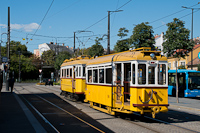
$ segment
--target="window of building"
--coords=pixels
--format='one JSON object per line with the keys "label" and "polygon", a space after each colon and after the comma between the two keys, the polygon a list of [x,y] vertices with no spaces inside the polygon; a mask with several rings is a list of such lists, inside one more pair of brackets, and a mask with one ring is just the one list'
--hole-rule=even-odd
{"label": "window of building", "polygon": [[181,67],[182,66],[185,66],[185,62],[180,62]]}
{"label": "window of building", "polygon": [[168,66],[171,70],[171,63],[168,63]]}
{"label": "window of building", "polygon": [[144,64],[139,64],[138,67],[138,84],[146,84],[146,65]]}

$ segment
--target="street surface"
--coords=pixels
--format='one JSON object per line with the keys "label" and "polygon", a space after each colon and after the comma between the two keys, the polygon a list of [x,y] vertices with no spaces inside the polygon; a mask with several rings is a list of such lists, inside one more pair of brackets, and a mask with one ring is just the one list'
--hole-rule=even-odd
{"label": "street surface", "polygon": [[[187,109],[180,109],[175,106],[169,107],[169,111],[166,113],[162,113],[156,114],[156,119],[151,119],[146,117],[142,117],[139,115],[123,115],[115,117],[90,108],[88,103],[75,102],[68,100],[62,96],[60,96],[60,86],[37,86],[34,84],[25,84],[15,84],[14,89],[14,95],[20,99],[28,108],[46,131],[47,132],[116,132],[121,133],[128,132],[126,133],[139,132],[149,133],[158,132],[166,133],[173,132],[180,132],[184,133],[193,132],[200,132],[200,111],[195,111]],[[170,101],[175,98],[169,97]],[[4,90],[1,92],[6,92],[4,85]],[[193,100],[199,100],[198,98]]]}

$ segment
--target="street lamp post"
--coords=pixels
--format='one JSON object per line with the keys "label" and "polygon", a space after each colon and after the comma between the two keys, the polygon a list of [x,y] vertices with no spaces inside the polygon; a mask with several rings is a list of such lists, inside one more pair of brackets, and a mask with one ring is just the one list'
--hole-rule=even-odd
{"label": "street lamp post", "polygon": [[[192,17],[191,30],[191,41],[193,41],[193,10],[196,9],[200,9],[200,8],[194,8],[182,6],[182,8],[191,9],[192,11]],[[193,49],[192,47],[191,54],[191,70],[193,70]],[[199,3],[198,2],[198,4],[199,4]]]}
{"label": "street lamp post", "polygon": [[108,33],[107,38],[108,36],[107,49],[107,54],[110,54],[110,12],[120,12],[124,10],[117,10],[115,11],[108,11]]}

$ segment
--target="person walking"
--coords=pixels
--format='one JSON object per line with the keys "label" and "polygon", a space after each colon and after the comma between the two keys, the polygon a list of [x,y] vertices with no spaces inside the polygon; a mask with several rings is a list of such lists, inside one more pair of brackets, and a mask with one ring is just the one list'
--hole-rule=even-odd
{"label": "person walking", "polygon": [[14,74],[13,77],[11,73],[9,80],[9,87],[11,87],[11,92],[12,94],[13,90],[15,80],[14,79]]}

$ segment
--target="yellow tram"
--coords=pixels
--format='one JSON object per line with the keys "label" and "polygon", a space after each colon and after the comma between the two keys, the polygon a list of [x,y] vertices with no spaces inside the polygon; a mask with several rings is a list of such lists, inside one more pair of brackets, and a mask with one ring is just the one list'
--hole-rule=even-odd
{"label": "yellow tram", "polygon": [[134,112],[138,112],[141,114],[147,113],[151,113],[153,118],[155,118],[155,114],[161,112],[167,112],[169,104],[168,103],[168,75],[167,58],[161,55],[161,51],[153,51],[148,47],[144,47],[137,49],[119,53],[98,57],[94,59],[88,61],[86,65],[86,82],[85,101],[89,102],[91,107],[110,114],[114,115],[117,113],[126,113],[130,114]]}
{"label": "yellow tram", "polygon": [[88,56],[80,56],[80,57],[68,59],[65,60],[61,66],[61,76],[60,74],[61,82],[61,90],[62,90],[61,94],[67,96],[65,97],[69,97],[74,100],[82,100],[84,99],[85,87],[86,87],[85,80],[85,75],[86,77],[85,71],[86,63],[90,60]]}

